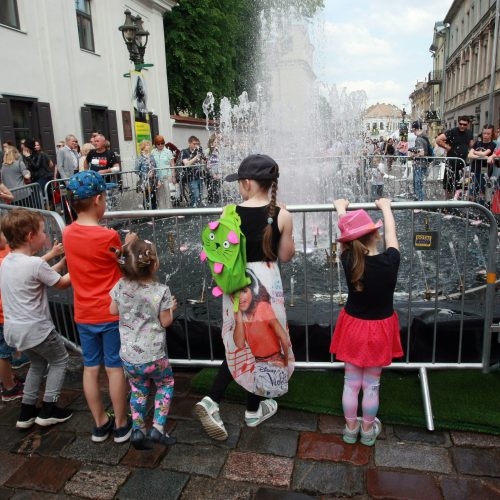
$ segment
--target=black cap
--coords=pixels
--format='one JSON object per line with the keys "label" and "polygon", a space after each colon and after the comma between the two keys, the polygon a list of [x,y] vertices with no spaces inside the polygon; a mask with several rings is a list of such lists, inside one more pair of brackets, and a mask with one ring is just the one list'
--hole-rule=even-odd
{"label": "black cap", "polygon": [[259,180],[271,180],[279,178],[279,169],[278,165],[270,156],[262,154],[252,154],[245,158],[240,165],[237,173],[230,174],[224,179],[228,182],[244,179]]}
{"label": "black cap", "polygon": [[412,124],[412,129],[414,129],[421,130],[422,128],[422,122],[418,121],[414,121]]}

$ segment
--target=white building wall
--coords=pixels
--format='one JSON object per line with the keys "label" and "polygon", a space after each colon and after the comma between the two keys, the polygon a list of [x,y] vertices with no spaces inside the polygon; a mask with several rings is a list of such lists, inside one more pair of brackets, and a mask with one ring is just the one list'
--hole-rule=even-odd
{"label": "white building wall", "polygon": [[0,26],[0,65],[3,69],[0,81],[0,94],[31,97],[50,104],[55,141],[62,140],[67,133],[74,133],[82,144],[87,141],[88,137],[82,137],[82,128],[80,108],[85,105],[103,106],[116,111],[121,156],[125,166],[135,155],[135,142],[124,140],[121,110],[132,111],[131,90],[131,80],[123,77],[132,67],[126,47],[118,28],[125,21],[124,10],[128,8],[135,14],[142,15],[144,27],[150,34],[144,61],[155,66],[143,71],[148,89],[148,109],[159,116],[159,131],[168,139],[172,135],[170,119],[163,25],[163,13],[176,3],[172,0],[92,0],[91,6],[95,53],[80,49],[75,6],[75,2],[67,0],[18,0],[20,31]]}

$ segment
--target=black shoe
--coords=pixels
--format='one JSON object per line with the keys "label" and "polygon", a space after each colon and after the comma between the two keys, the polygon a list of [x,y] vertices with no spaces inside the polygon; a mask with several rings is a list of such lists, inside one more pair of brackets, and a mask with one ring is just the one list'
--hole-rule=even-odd
{"label": "black shoe", "polygon": [[165,445],[172,445],[176,443],[176,438],[171,436],[167,433],[162,434],[159,430],[152,426],[147,433],[147,438],[154,442],[159,443]]}
{"label": "black shoe", "polygon": [[94,442],[102,442],[106,440],[112,431],[114,427],[115,423],[113,415],[108,414],[108,422],[98,427],[94,426],[92,433],[91,440]]}
{"label": "black shoe", "polygon": [[132,432],[130,439],[131,444],[133,445],[135,449],[140,450],[147,450],[152,449],[153,446],[151,441],[147,438],[141,430],[137,429]]}
{"label": "black shoe", "polygon": [[4,386],[2,389],[2,397],[1,395],[2,402],[6,402],[13,401],[17,399],[21,399],[23,396],[23,385],[20,381],[15,380],[14,386],[10,389],[6,390]]}
{"label": "black shoe", "polygon": [[117,428],[115,425],[114,432],[114,442],[117,443],[121,443],[125,442],[129,440],[132,433],[132,420],[129,418],[127,418],[127,424],[123,427]]}
{"label": "black shoe", "polygon": [[38,410],[35,405],[31,405],[22,403],[21,406],[21,410],[20,415],[16,423],[16,428],[23,429],[27,429],[33,426],[35,422]]}
{"label": "black shoe", "polygon": [[53,425],[64,422],[68,420],[72,417],[72,411],[68,409],[62,408],[57,407],[55,403],[43,402],[42,408],[40,412],[36,418],[35,423],[41,426],[48,426]]}

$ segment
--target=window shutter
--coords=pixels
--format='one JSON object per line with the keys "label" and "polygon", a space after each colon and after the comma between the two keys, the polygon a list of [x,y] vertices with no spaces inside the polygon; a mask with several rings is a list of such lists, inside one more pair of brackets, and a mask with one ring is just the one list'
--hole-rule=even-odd
{"label": "window shutter", "polygon": [[40,134],[40,139],[43,146],[43,150],[47,153],[53,162],[56,162],[56,154],[54,136],[51,117],[50,104],[39,102],[35,104],[37,105],[38,122]]}
{"label": "window shutter", "polygon": [[159,128],[158,115],[154,114],[150,114],[150,123],[151,131],[152,141],[154,141],[154,139],[159,133]]}
{"label": "window shutter", "polygon": [[106,110],[109,130],[109,139],[112,151],[118,155],[120,154],[119,141],[118,129],[117,124],[116,111],[112,110]]}
{"label": "window shutter", "polygon": [[82,132],[83,136],[81,140],[81,144],[88,143],[90,138],[93,130],[92,123],[91,108],[85,107],[81,107],[81,114]]}
{"label": "window shutter", "polygon": [[5,141],[9,141],[17,147],[19,146],[16,144],[14,132],[9,100],[5,99],[0,99],[0,136],[2,143]]}

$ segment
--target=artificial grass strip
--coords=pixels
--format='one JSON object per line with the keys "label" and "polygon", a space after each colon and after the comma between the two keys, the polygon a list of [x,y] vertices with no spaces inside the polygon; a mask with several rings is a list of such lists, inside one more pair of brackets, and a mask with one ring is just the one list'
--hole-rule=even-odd
{"label": "artificial grass strip", "polygon": [[[472,370],[428,370],[428,375],[435,429],[473,431],[500,435],[500,372],[485,374]],[[290,380],[288,393],[278,399],[281,407],[331,415],[343,416],[341,402],[343,383],[343,371],[337,370],[328,371],[296,371]],[[379,418],[384,422],[426,428],[420,383],[417,372],[400,372],[392,370],[384,370],[381,383]],[[214,367],[201,370],[192,380],[192,390],[201,394],[208,394],[217,371]],[[245,399],[245,391],[233,381],[226,390],[225,399],[242,403]]]}

